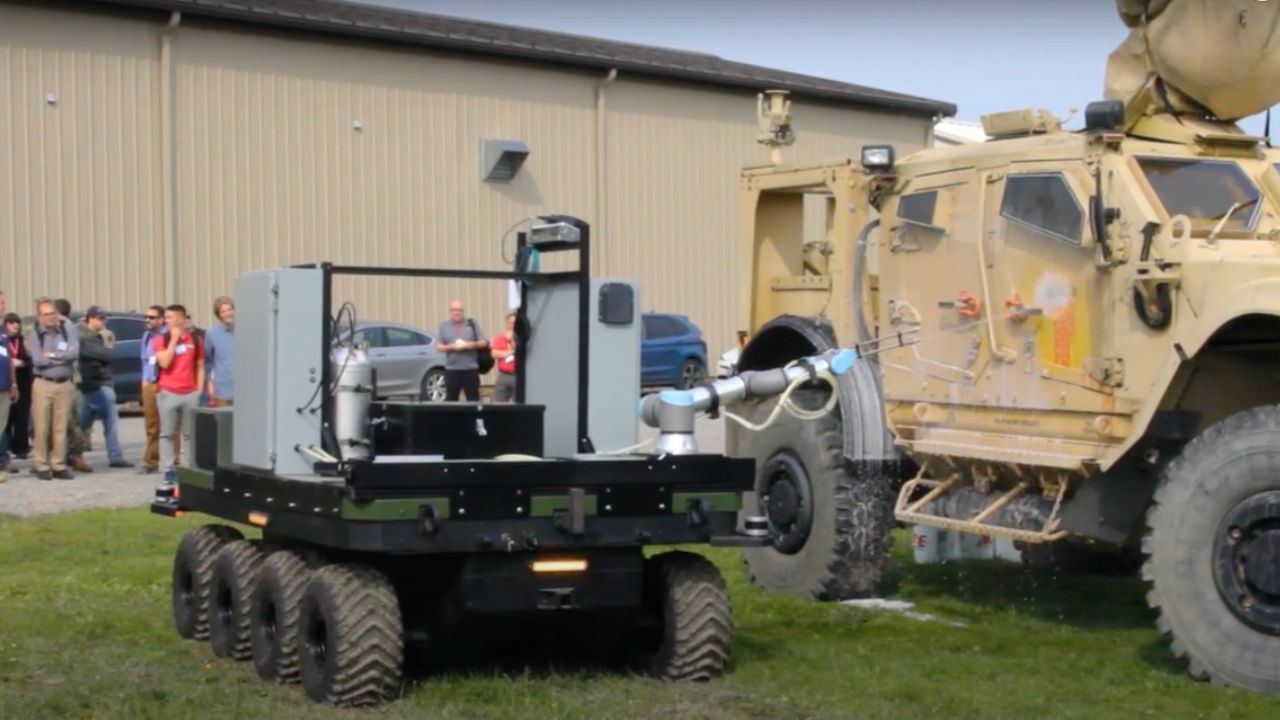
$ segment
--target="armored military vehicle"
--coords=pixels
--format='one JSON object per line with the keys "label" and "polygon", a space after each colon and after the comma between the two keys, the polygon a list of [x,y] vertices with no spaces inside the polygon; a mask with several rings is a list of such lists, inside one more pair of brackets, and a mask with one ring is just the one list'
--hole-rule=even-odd
{"label": "armored military vehicle", "polygon": [[[1160,628],[1195,677],[1273,693],[1280,689],[1280,152],[1235,124],[1280,102],[1280,3],[1251,0],[1118,0],[1131,36],[1111,57],[1104,100],[1088,105],[1082,131],[1069,131],[1047,110],[1021,110],[985,116],[986,143],[923,150],[898,159],[888,146],[864,147],[859,158],[804,166],[782,165],[778,151],[793,138],[787,101],[777,92],[762,97],[763,141],[774,147],[773,163],[743,171],[744,246],[751,273],[741,312],[750,322],[738,369],[773,368],[829,348],[879,341],[884,349],[840,377],[838,412],[816,422],[787,415],[760,432],[729,424],[729,451],[758,460],[754,502],[771,523],[773,545],[743,550],[750,574],[761,586],[822,600],[866,595],[878,586],[893,521],[1014,539],[1029,558],[1065,558],[1085,552],[1139,553]],[[747,423],[772,414],[776,398],[748,403]],[[801,389],[792,402],[822,404],[823,389]],[[805,219],[826,215],[819,233],[805,233]],[[808,197],[825,204],[825,213],[812,213]]]}

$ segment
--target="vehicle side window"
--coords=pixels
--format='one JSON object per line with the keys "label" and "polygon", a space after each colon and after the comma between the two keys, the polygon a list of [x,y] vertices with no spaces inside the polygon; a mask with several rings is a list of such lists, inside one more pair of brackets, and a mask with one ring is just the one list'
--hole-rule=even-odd
{"label": "vehicle side window", "polygon": [[1063,176],[1057,173],[1012,175],[1007,180],[1001,208],[1001,215],[1010,220],[1056,238],[1077,244],[1081,242],[1084,215],[1083,210]]}
{"label": "vehicle side window", "polygon": [[670,318],[661,316],[649,316],[643,318],[643,325],[644,339],[648,340],[672,337],[683,334],[684,331],[680,324]]}
{"label": "vehicle side window", "polygon": [[903,196],[899,201],[897,217],[905,221],[927,226],[933,226],[938,197],[938,190],[931,190]]}
{"label": "vehicle side window", "polygon": [[114,317],[106,319],[106,327],[115,335],[117,342],[132,341],[140,340],[145,329],[143,322],[129,318]]}
{"label": "vehicle side window", "polygon": [[367,343],[369,348],[381,348],[386,346],[386,342],[382,328],[364,328],[353,334],[353,342],[356,344]]}
{"label": "vehicle side window", "polygon": [[427,344],[427,338],[421,334],[400,328],[385,328],[386,341],[386,345],[390,347],[403,347],[423,345]]}

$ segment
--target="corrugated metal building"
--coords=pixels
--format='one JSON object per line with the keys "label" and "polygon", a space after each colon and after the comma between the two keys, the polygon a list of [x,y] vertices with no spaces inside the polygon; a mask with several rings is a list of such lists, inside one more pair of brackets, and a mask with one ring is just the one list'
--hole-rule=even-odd
{"label": "corrugated metal building", "polygon": [[[756,93],[772,87],[791,90],[798,140],[786,153],[788,163],[851,154],[866,142],[892,142],[905,152],[929,145],[933,120],[955,112],[950,104],[732,62],[706,55],[320,0],[133,0],[0,2],[0,283],[14,309],[27,314],[34,296],[49,294],[123,310],[181,300],[207,324],[211,298],[227,291],[241,269],[323,260],[341,263],[494,268],[503,266],[500,238],[520,218],[553,211],[575,214],[594,224],[596,273],[639,277],[646,308],[687,313],[704,329],[713,355],[731,343],[736,327],[738,170],[768,157],[756,142]],[[505,311],[506,289],[492,284],[436,284],[378,280],[342,289],[365,317],[435,326],[455,294],[491,329]],[[484,139],[515,139],[531,151],[514,180],[488,183],[481,178],[480,146]]]}

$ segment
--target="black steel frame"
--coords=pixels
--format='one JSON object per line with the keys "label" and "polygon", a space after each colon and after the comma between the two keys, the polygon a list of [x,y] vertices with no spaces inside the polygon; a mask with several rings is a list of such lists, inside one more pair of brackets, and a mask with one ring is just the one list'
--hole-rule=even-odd
{"label": "black steel frame", "polygon": [[[294,268],[317,269],[322,271],[322,300],[319,320],[322,326],[321,391],[321,438],[325,451],[335,456],[341,456],[334,434],[334,403],[330,389],[333,385],[332,369],[328,355],[332,347],[334,328],[331,318],[333,277],[339,275],[356,276],[498,280],[520,280],[521,303],[517,311],[518,327],[527,327],[527,283],[572,281],[578,283],[579,299],[579,348],[578,371],[577,443],[579,452],[595,452],[588,433],[588,398],[590,334],[590,225],[584,221],[564,214],[544,217],[548,221],[568,222],[578,227],[581,239],[576,243],[539,244],[538,251],[543,252],[577,250],[579,255],[578,269],[569,271],[551,272],[496,271],[431,268],[399,268],[379,266],[336,265],[328,262],[293,265]],[[527,349],[525,340],[517,332],[516,353],[517,367],[523,367]],[[517,373],[517,402],[523,402],[525,389],[523,373]],[[527,239],[523,232],[518,234],[518,251],[526,247]]]}

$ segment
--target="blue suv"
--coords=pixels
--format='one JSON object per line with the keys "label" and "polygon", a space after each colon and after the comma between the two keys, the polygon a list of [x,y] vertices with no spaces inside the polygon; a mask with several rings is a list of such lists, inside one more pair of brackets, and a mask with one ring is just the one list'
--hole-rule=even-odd
{"label": "blue suv", "polygon": [[691,388],[706,381],[707,347],[700,330],[684,315],[664,313],[646,313],[642,315],[643,331],[641,358],[642,384],[646,386],[671,386],[681,389]]}

